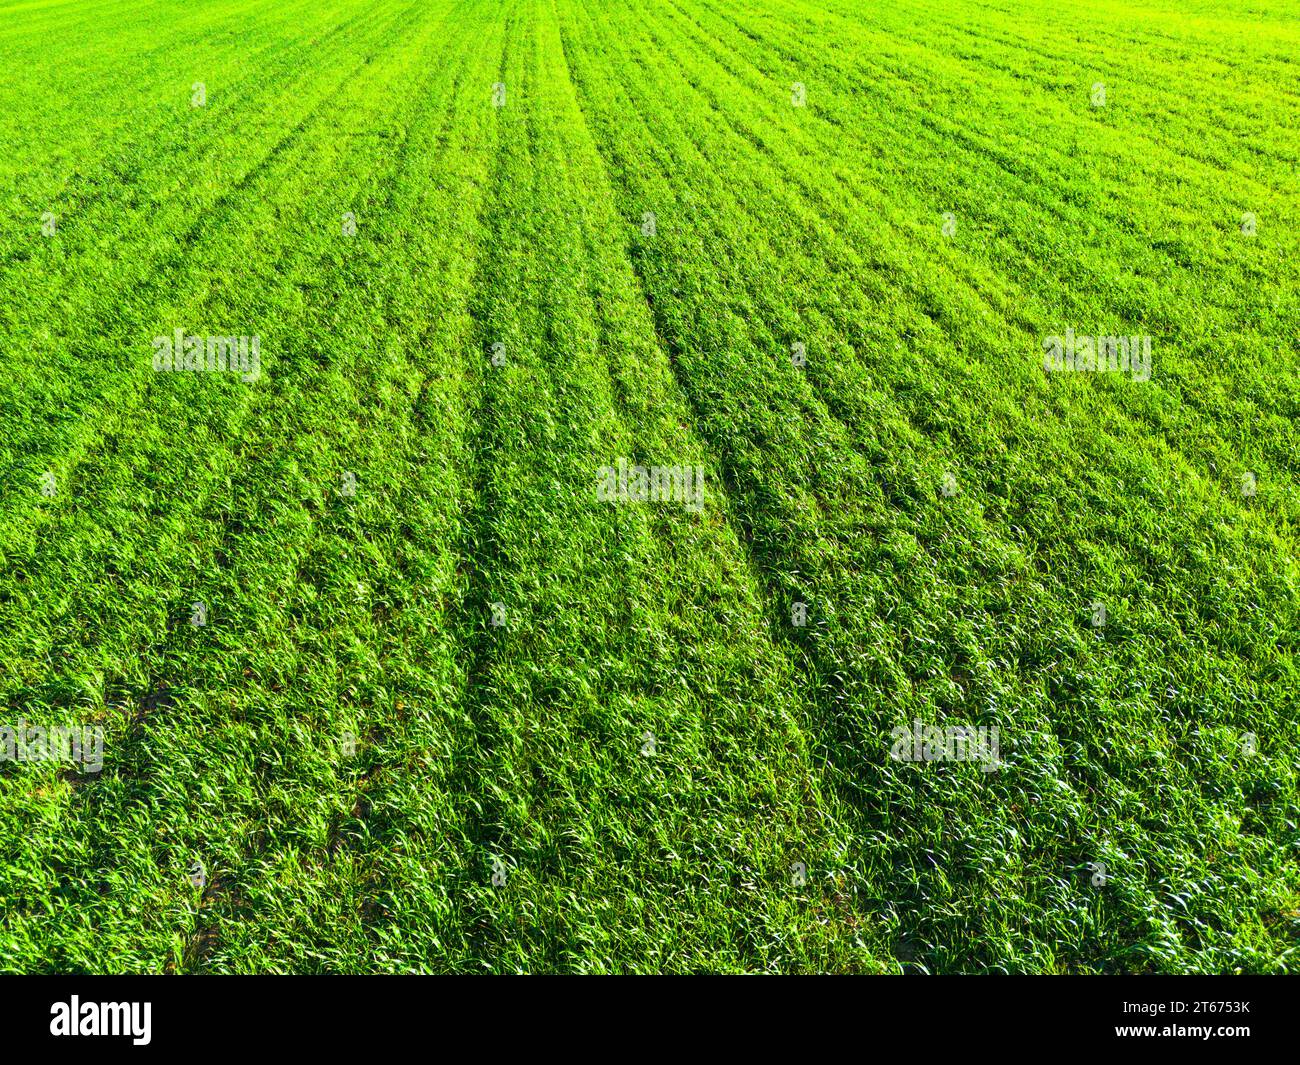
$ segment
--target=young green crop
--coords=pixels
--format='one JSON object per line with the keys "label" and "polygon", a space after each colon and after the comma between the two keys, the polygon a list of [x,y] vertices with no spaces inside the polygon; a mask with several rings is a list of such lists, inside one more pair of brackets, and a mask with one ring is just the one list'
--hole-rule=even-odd
{"label": "young green crop", "polygon": [[[28,758],[0,764],[0,971],[1291,972],[1300,892],[1297,778],[1297,286],[1295,95],[1287,90],[1300,24],[1282,5],[1127,10],[1109,0],[1019,5],[692,0],[348,0],[335,4],[107,4],[10,4],[0,22],[0,203],[0,725],[102,727],[102,771]],[[1045,343],[1064,336],[1149,338],[1151,376],[1045,371]],[[192,336],[258,338],[261,373],[154,372],[152,340]],[[698,470],[704,493],[601,493],[605,469],[643,469],[653,485]]]}

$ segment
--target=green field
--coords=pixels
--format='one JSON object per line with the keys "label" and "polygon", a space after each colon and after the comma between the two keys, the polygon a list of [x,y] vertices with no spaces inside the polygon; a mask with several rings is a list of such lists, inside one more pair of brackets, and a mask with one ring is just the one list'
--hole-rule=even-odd
{"label": "green field", "polygon": [[[1296,972],[1300,954],[1300,10],[1286,0],[87,0],[0,1],[0,729],[0,972]],[[1048,370],[1053,336],[1103,361]],[[56,757],[56,725],[87,739],[80,763]],[[242,338],[247,361],[220,369],[223,338]]]}

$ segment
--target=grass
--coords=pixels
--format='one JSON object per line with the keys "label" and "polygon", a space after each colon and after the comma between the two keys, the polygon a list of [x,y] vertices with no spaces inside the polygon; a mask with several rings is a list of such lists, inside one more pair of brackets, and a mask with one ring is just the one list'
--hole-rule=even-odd
{"label": "grass", "polygon": [[[1297,95],[1300,20],[1281,3],[844,0],[341,0],[337,2],[37,0],[0,8],[0,565],[0,726],[102,726],[103,770],[22,759],[0,764],[0,972],[65,972],[1294,972],[1300,923],[1300,669]],[[260,338],[261,375],[154,372],[151,339],[176,331]],[[1043,339],[1066,333],[1151,337],[1152,375],[1044,372]],[[598,470],[618,462],[704,469],[704,506],[600,501]],[[1000,763],[892,759],[893,729],[996,727]]]}

